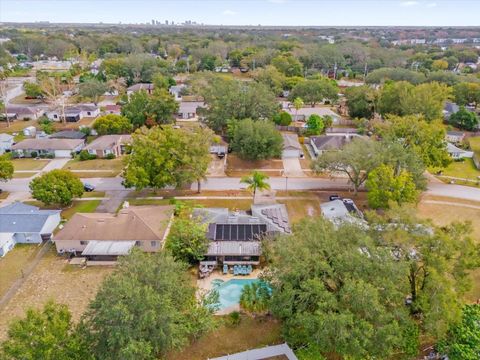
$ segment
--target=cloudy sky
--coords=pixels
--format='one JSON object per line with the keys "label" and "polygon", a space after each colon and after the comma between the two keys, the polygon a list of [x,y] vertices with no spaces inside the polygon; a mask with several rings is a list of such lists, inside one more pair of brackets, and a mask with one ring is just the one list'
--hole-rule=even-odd
{"label": "cloudy sky", "polygon": [[463,26],[480,26],[480,0],[316,0],[196,0],[118,0],[0,0],[0,22],[32,22],[36,21],[96,23],[142,23],[149,22],[153,19],[163,22],[168,21],[182,22],[188,20],[209,24],[238,25],[313,25],[322,26],[389,25],[438,26],[442,25]]}

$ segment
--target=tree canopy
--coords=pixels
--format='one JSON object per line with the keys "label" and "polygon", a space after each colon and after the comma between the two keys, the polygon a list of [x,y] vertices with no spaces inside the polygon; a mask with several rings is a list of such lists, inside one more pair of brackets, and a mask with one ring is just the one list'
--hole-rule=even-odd
{"label": "tree canopy", "polygon": [[120,115],[112,114],[107,114],[96,119],[93,125],[93,127],[99,135],[114,134],[121,134],[130,133],[133,127],[128,118]]}
{"label": "tree canopy", "polygon": [[466,130],[471,131],[475,130],[478,126],[480,122],[478,116],[474,112],[466,110],[462,105],[459,110],[455,113],[451,114],[448,119],[448,123],[458,128]]}
{"label": "tree canopy", "polygon": [[4,155],[0,156],[0,182],[5,182],[11,179],[12,179],[14,171],[14,166],[10,159],[9,155]]}
{"label": "tree canopy", "polygon": [[317,103],[321,103],[325,100],[331,101],[335,101],[338,96],[338,88],[335,82],[329,79],[325,78],[321,78],[317,79],[311,79],[300,82],[292,89],[289,95],[289,99],[292,101],[296,98],[301,98],[304,102],[309,104],[313,106]]}
{"label": "tree canopy", "polygon": [[64,206],[70,205],[74,198],[83,196],[84,191],[84,187],[80,179],[69,170],[55,169],[34,178],[29,185],[33,198],[42,202],[46,205],[54,204]]}

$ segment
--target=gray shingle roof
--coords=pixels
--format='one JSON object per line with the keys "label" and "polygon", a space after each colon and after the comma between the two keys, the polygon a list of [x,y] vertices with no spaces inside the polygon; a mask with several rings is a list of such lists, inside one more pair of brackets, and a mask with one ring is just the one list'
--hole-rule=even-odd
{"label": "gray shingle roof", "polygon": [[0,209],[0,232],[6,233],[29,232],[39,232],[43,227],[50,216],[60,213],[60,210],[41,210],[37,207],[17,202],[1,208]]}
{"label": "gray shingle roof", "polygon": [[342,148],[347,142],[347,139],[343,136],[331,136],[325,135],[327,136],[314,136],[310,138],[311,140],[319,150],[338,150]]}

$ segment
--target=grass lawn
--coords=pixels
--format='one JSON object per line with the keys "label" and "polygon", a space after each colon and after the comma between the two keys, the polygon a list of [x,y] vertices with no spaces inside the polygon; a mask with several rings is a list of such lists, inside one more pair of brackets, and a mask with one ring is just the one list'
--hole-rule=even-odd
{"label": "grass lawn", "polygon": [[63,168],[71,170],[80,170],[84,171],[93,170],[97,171],[99,170],[107,172],[111,172],[117,175],[123,168],[123,157],[119,157],[114,159],[97,159],[82,161],[75,159],[68,161]]}
{"label": "grass lawn", "polygon": [[0,340],[4,339],[7,331],[8,323],[15,318],[25,316],[25,310],[32,307],[39,308],[43,306],[47,301],[52,299],[60,303],[66,304],[72,313],[73,321],[78,321],[89,303],[95,295],[99,286],[106,276],[112,272],[112,268],[103,266],[83,268],[68,265],[67,261],[62,257],[57,256],[54,245],[51,250],[45,255],[32,273],[11,300],[0,312]]}
{"label": "grass lawn", "polygon": [[442,175],[455,177],[474,180],[477,180],[480,175],[480,170],[477,169],[472,159],[466,159],[463,161],[458,162],[456,161],[452,162],[448,167],[444,169]]}
{"label": "grass lawn", "polygon": [[11,121],[10,123],[10,127],[7,127],[7,122],[5,121],[0,121],[0,133],[9,133],[20,132],[25,128],[29,126],[37,126],[38,124],[36,120],[30,120],[26,121],[22,120],[17,120],[15,121]]}
{"label": "grass lawn", "polygon": [[10,100],[11,105],[12,104],[19,105],[32,105],[41,104],[43,101],[40,99],[27,99],[25,94],[22,94]]}
{"label": "grass lawn", "polygon": [[470,146],[473,151],[478,155],[480,155],[480,136],[476,136],[478,137],[470,137],[468,140]]}
{"label": "grass lawn", "polygon": [[243,170],[252,171],[257,169],[258,170],[272,169],[275,170],[283,170],[283,163],[281,159],[261,160],[255,161],[241,160],[237,155],[233,154],[229,154],[227,157],[227,172],[239,171]]}
{"label": "grass lawn", "polygon": [[[444,226],[449,224],[454,221],[467,221],[471,222],[473,231],[472,236],[473,240],[480,244],[480,202],[466,201],[443,197],[425,197],[419,204],[417,209],[419,217],[431,219],[433,223],[439,226]],[[480,270],[477,270],[472,273],[473,281],[473,287],[466,295],[466,300],[472,302],[480,298]],[[455,203],[457,205],[439,204],[430,204],[425,202],[431,200]],[[470,206],[478,206],[478,209],[469,207]]]}
{"label": "grass lawn", "polygon": [[86,117],[77,122],[66,122],[68,123],[56,122],[54,123],[54,127],[56,131],[69,130],[75,130],[79,129],[81,125],[87,126],[91,126],[97,118]]}
{"label": "grass lawn", "polygon": [[[72,206],[62,209],[61,216],[64,219],[69,220],[76,212],[89,213],[94,212],[101,202],[100,198],[99,200],[87,200],[83,201],[81,200],[77,200],[73,201]],[[32,205],[44,209],[58,209],[58,206],[45,206],[41,201],[32,200],[34,201],[25,201],[24,203]]]}
{"label": "grass lawn", "polygon": [[84,171],[71,171],[80,178],[86,178],[84,179],[93,178],[106,178],[115,177],[119,174],[111,171],[98,171],[94,172]]}
{"label": "grass lawn", "polygon": [[14,166],[14,170],[17,171],[30,171],[28,170],[37,171],[41,170],[51,161],[49,160],[41,159],[37,160],[32,158],[24,158],[22,159],[13,159],[12,162]]}
{"label": "grass lawn", "polygon": [[0,200],[3,200],[7,198],[9,194],[10,193],[6,191],[2,191],[1,193],[0,191]]}
{"label": "grass lawn", "polygon": [[40,247],[34,244],[17,244],[6,256],[0,259],[0,296],[2,296],[10,287],[14,282],[22,276],[21,270],[25,268],[28,264],[35,256],[40,249]]}
{"label": "grass lawn", "polygon": [[311,199],[300,199],[284,200],[280,200],[277,202],[285,204],[288,212],[290,223],[293,224],[300,222],[302,219],[310,217],[319,216],[320,214],[320,200],[313,198]]}
{"label": "grass lawn", "polygon": [[15,173],[13,174],[13,178],[29,178],[35,175],[37,173],[35,172],[23,172],[19,173]]}
{"label": "grass lawn", "polygon": [[278,321],[271,319],[261,321],[249,317],[243,316],[240,324],[235,326],[229,325],[226,317],[218,318],[219,324],[218,328],[202,337],[188,346],[180,352],[172,352],[165,357],[169,360],[202,360],[213,357],[222,356],[255,348],[282,343],[281,332],[281,325]]}
{"label": "grass lawn", "polygon": [[94,191],[90,192],[85,192],[83,196],[83,198],[101,198],[105,197],[105,192],[103,191]]}

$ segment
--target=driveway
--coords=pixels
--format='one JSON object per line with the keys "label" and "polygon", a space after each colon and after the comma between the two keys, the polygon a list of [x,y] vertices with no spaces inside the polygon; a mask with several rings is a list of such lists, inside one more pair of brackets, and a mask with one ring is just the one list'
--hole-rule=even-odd
{"label": "driveway", "polygon": [[222,177],[226,176],[225,171],[225,163],[226,159],[225,158],[221,159],[216,156],[215,154],[211,154],[211,161],[208,167],[207,172],[207,176],[216,177]]}
{"label": "driveway", "polygon": [[304,177],[306,176],[301,167],[301,166],[300,162],[298,158],[282,158],[284,170],[286,176],[291,177]]}
{"label": "driveway", "polygon": [[54,158],[56,159],[52,159],[41,171],[42,172],[46,172],[57,169],[61,169],[72,159],[68,158]]}
{"label": "driveway", "polygon": [[[123,191],[107,191],[105,195],[105,200],[104,198],[98,207],[97,206],[96,212],[101,213],[116,213],[119,208],[123,203],[128,194],[129,194],[130,190],[125,190]],[[85,197],[88,197],[88,193],[85,193]]]}

